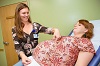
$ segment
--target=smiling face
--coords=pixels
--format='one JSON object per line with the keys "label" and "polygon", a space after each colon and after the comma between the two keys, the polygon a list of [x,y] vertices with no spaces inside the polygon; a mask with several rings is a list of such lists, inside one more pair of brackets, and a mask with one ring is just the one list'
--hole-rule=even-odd
{"label": "smiling face", "polygon": [[24,8],[20,10],[19,15],[21,19],[22,22],[28,22],[29,16],[29,9],[28,8]]}
{"label": "smiling face", "polygon": [[93,24],[88,21],[89,20],[82,19],[80,20],[78,20],[78,21],[75,25],[73,30],[74,34],[75,37],[79,37],[91,39],[93,36],[93,28],[94,28]]}
{"label": "smiling face", "polygon": [[80,37],[88,31],[89,30],[85,28],[85,26],[78,22],[78,23],[75,24],[74,28],[73,32],[74,30],[74,35],[76,35]]}

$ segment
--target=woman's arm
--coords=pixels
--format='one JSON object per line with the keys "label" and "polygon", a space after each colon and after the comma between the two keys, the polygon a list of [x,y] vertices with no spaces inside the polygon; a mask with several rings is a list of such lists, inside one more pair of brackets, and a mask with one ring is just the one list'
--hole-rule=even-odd
{"label": "woman's arm", "polygon": [[22,63],[25,65],[27,65],[31,63],[31,60],[27,57],[23,51],[21,44],[19,41],[18,37],[16,35],[15,27],[13,27],[12,30],[12,35],[13,39],[15,46],[14,44],[15,48],[15,49],[18,55],[22,60]]}
{"label": "woman's arm", "polygon": [[20,52],[21,52],[25,51],[23,50],[21,44],[21,40],[17,38],[19,37],[16,35],[16,30],[15,29],[17,28],[13,27],[12,30],[12,36],[15,48],[16,51],[19,56]]}
{"label": "woman's arm", "polygon": [[93,57],[94,54],[93,53],[80,51],[78,57],[77,61],[75,65],[76,66],[87,66]]}
{"label": "woman's arm", "polygon": [[40,24],[36,22],[32,23],[35,25],[33,26],[39,30],[37,31],[47,34],[53,34],[53,38],[56,39],[54,38],[58,39],[61,38],[60,31],[56,28],[51,28],[43,26]]}
{"label": "woman's arm", "polygon": [[57,28],[53,28],[52,30],[53,34],[53,39],[59,40],[61,37],[60,32]]}
{"label": "woman's arm", "polygon": [[25,55],[23,51],[20,51],[19,54],[22,60],[23,65],[25,66],[31,63],[31,60]]}

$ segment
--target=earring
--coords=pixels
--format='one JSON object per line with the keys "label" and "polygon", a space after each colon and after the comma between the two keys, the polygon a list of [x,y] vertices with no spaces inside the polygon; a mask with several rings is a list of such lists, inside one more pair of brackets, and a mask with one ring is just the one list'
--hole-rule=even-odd
{"label": "earring", "polygon": [[86,37],[86,32],[84,35],[85,39]]}

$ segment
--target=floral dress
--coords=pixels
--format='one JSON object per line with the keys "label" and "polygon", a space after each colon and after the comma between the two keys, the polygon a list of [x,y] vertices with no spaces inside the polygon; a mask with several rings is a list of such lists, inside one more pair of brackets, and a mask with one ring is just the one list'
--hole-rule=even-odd
{"label": "floral dress", "polygon": [[94,47],[93,46],[90,40],[86,38],[84,38],[70,37],[72,36],[68,37],[63,36],[61,39],[62,40],[57,41],[53,39],[42,42],[39,44],[38,45],[33,51],[33,57],[40,65],[41,66],[74,66],[76,61],[77,61],[78,55],[80,51],[86,52],[95,53]]}
{"label": "floral dress", "polygon": [[42,32],[48,34],[54,34],[52,32],[52,28],[48,28],[43,26],[36,22],[34,22],[33,25],[33,30],[30,34],[30,35],[24,32],[24,37],[20,39],[19,40],[16,34],[16,27],[13,27],[12,30],[12,34],[15,46],[16,52],[19,54],[20,51],[23,51],[24,52],[26,56],[31,56],[32,54],[33,48],[35,48],[37,46],[38,42],[38,33]]}

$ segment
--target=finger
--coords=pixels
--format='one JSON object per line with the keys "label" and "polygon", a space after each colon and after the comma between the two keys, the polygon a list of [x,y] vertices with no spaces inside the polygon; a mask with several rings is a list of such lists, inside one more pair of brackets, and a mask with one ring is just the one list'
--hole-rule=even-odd
{"label": "finger", "polygon": [[25,65],[28,63],[25,61],[21,62]]}
{"label": "finger", "polygon": [[30,64],[30,62],[29,64],[28,62],[23,65],[26,66]]}
{"label": "finger", "polygon": [[25,65],[27,65],[31,63],[31,60],[27,59],[29,60],[27,60],[24,62],[22,63]]}
{"label": "finger", "polygon": [[25,63],[24,66],[27,66]]}
{"label": "finger", "polygon": [[25,61],[29,64],[31,63],[31,60],[29,59]]}
{"label": "finger", "polygon": [[55,39],[55,36],[53,34],[53,39]]}
{"label": "finger", "polygon": [[61,39],[61,36],[57,38],[57,41]]}

